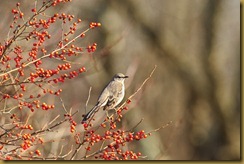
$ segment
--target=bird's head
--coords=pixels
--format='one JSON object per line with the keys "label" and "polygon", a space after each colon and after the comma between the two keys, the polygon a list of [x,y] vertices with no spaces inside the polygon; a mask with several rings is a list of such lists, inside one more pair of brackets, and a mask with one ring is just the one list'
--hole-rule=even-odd
{"label": "bird's head", "polygon": [[121,73],[118,73],[114,75],[113,79],[117,81],[122,81],[123,82],[127,77],[128,79],[128,76]]}

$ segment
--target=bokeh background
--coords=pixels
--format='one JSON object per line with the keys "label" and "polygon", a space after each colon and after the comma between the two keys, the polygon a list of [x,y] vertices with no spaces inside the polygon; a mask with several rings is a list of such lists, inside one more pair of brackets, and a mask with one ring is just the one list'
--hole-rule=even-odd
{"label": "bokeh background", "polygon": [[[87,68],[87,72],[70,82],[62,85],[63,92],[61,96],[67,108],[79,109],[84,113],[85,105],[90,87],[92,87],[91,96],[88,106],[89,109],[94,105],[100,92],[115,73],[122,72],[130,77],[126,82],[126,98],[135,91],[149,75],[156,64],[157,69],[149,81],[134,98],[129,106],[129,110],[123,117],[123,127],[134,127],[143,117],[143,120],[136,130],[150,131],[164,125],[170,121],[174,122],[169,126],[155,133],[150,137],[130,145],[131,149],[142,152],[148,159],[161,160],[240,160],[240,154],[240,19],[240,2],[231,0],[128,0],[73,0],[71,4],[60,6],[58,13],[64,11],[79,17],[85,22],[102,22],[102,27],[91,32],[81,44],[98,43],[98,49],[94,54],[86,55],[76,58],[75,62],[80,62]],[[7,26],[12,18],[9,12],[15,5],[16,0],[0,1],[0,37],[4,38],[8,30]],[[63,111],[55,110],[48,114],[39,112],[32,121],[45,122],[52,117]],[[35,3],[25,0],[21,0],[22,10],[33,8]],[[53,143],[47,149],[54,151],[59,147],[58,143]],[[77,116],[75,121],[80,122],[81,118]],[[57,101],[49,98],[50,102]],[[62,105],[56,104],[57,108]]]}

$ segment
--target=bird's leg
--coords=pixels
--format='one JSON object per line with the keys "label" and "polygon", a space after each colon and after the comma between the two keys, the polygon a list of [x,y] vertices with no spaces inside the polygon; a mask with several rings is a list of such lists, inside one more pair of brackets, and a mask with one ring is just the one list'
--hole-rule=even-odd
{"label": "bird's leg", "polygon": [[107,109],[106,111],[107,119],[110,120],[111,119],[113,115],[110,115],[110,117]]}
{"label": "bird's leg", "polygon": [[112,113],[109,117],[109,110],[106,110],[106,114],[108,119],[112,118],[113,116],[114,115],[116,114],[117,116],[117,110],[114,106],[114,108],[109,109],[112,110],[114,110],[113,114],[114,113],[113,115]]}
{"label": "bird's leg", "polygon": [[111,116],[110,117],[108,111],[109,113],[109,109],[110,108],[106,107],[104,109],[106,112],[107,119],[109,120]]}
{"label": "bird's leg", "polygon": [[117,116],[117,110],[115,106],[113,109],[115,112],[114,112]]}
{"label": "bird's leg", "polygon": [[106,110],[107,119],[108,118],[110,117],[108,113],[108,110]]}
{"label": "bird's leg", "polygon": [[106,111],[107,117],[109,120],[114,117],[112,116],[115,115],[117,116],[117,110],[114,106],[114,108],[111,108],[110,111],[113,110],[115,111],[109,116],[108,111],[107,109]]}

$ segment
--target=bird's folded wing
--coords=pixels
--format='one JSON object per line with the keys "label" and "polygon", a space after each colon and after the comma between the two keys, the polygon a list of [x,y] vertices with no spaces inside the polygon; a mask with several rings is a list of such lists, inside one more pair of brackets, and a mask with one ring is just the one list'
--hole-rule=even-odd
{"label": "bird's folded wing", "polygon": [[111,99],[118,98],[122,92],[123,86],[123,84],[119,82],[114,81],[109,84],[111,86],[107,87],[109,88],[110,98]]}

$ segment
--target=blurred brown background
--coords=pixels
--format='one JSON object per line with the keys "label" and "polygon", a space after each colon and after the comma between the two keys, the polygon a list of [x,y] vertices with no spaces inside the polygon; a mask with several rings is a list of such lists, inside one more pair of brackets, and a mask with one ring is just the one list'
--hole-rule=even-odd
{"label": "blurred brown background", "polygon": [[[143,89],[133,100],[129,110],[123,118],[123,126],[132,127],[144,117],[144,121],[135,129],[149,131],[155,129],[170,121],[174,121],[172,125],[155,133],[150,137],[130,145],[136,151],[141,151],[148,159],[165,160],[240,160],[240,2],[228,0],[129,0],[74,0],[70,5],[64,5],[59,8],[59,12],[64,11],[75,15],[88,22],[93,21],[102,23],[102,27],[87,34],[87,38],[82,44],[97,42],[99,48],[92,56],[87,54],[75,60],[81,62],[87,69],[86,73],[62,86],[63,90],[62,97],[67,107],[80,108],[80,112],[84,112],[86,100],[88,95],[89,87],[92,87],[91,98],[88,106],[89,110],[96,101],[99,94],[105,85],[115,73],[121,72],[131,76],[126,82],[126,97],[133,93],[148,76],[156,64],[157,68],[150,80]],[[10,1],[1,1],[0,13],[1,17],[0,28],[0,38],[6,37],[7,25],[11,19],[9,11],[15,6],[16,0]],[[35,7],[32,2],[22,0],[23,10]],[[43,119],[43,115],[36,115],[36,120]],[[50,114],[55,116],[59,112],[58,109]],[[54,149],[59,146],[52,144],[49,149]],[[81,118],[76,116],[76,121],[80,122]],[[57,101],[57,108],[61,105]]]}

